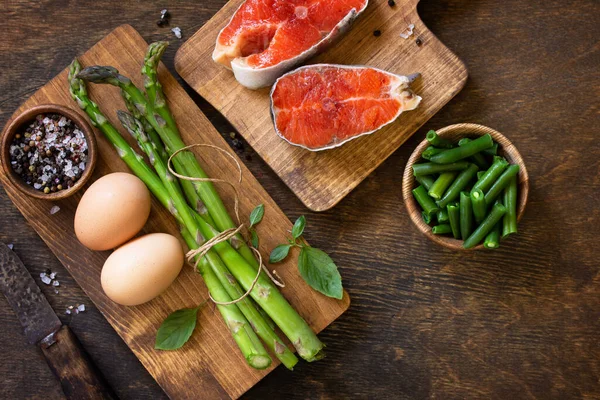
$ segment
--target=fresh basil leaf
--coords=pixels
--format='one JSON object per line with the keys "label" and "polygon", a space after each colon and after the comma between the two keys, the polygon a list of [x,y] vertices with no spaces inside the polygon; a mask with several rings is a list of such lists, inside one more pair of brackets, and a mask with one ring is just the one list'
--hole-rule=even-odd
{"label": "fresh basil leaf", "polygon": [[257,232],[253,229],[250,230],[251,238],[251,243],[254,248],[258,249],[259,245],[259,238]]}
{"label": "fresh basil leaf", "polygon": [[330,257],[324,252],[316,248],[306,246],[301,249],[298,261],[299,272],[303,278],[311,287],[324,295],[338,299],[342,299],[343,293],[342,280],[336,265]]}
{"label": "fresh basil leaf", "polygon": [[281,261],[287,257],[289,253],[289,251],[292,246],[289,244],[282,244],[273,249],[270,255],[269,262],[272,263],[276,263]]}
{"label": "fresh basil leaf", "polygon": [[250,215],[250,227],[252,227],[258,224],[262,219],[264,215],[264,206],[265,205],[261,204],[256,207],[253,210]]}
{"label": "fresh basil leaf", "polygon": [[301,216],[296,220],[292,229],[292,235],[294,239],[295,239],[299,238],[302,234],[304,230],[306,224],[306,220],[304,216]]}
{"label": "fresh basil leaf", "polygon": [[181,309],[176,311],[171,314],[163,321],[156,334],[155,349],[162,350],[175,350],[181,348],[190,338],[195,328],[197,319],[197,313],[200,307],[195,307],[197,308]]}

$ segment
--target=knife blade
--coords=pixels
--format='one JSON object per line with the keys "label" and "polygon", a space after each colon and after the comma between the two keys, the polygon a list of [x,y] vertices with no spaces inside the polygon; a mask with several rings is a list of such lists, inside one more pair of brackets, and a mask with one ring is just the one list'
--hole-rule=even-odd
{"label": "knife blade", "polygon": [[71,330],[67,326],[63,325],[28,271],[16,254],[0,241],[0,289],[4,294],[17,316],[24,329],[24,333],[29,344],[38,344],[51,370],[59,380],[64,393],[68,399],[78,400],[91,399],[117,399],[116,395],[112,390],[100,372],[93,364],[91,360]]}
{"label": "knife blade", "polygon": [[24,329],[24,334],[29,344],[35,344],[59,330],[62,324],[52,308],[30,274],[16,254],[0,241],[0,289],[4,294]]}

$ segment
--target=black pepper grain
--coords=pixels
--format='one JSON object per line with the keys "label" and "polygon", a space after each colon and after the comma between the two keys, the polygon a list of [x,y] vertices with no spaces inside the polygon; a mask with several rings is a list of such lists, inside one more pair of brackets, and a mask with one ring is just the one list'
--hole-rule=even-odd
{"label": "black pepper grain", "polygon": [[416,45],[420,47],[422,44],[422,40],[419,38],[417,38],[415,42],[416,44]]}
{"label": "black pepper grain", "polygon": [[375,30],[373,33],[374,36],[377,37],[381,36],[381,31],[379,30]]}
{"label": "black pepper grain", "polygon": [[394,7],[396,4],[394,0],[388,0],[388,4],[390,7]]}

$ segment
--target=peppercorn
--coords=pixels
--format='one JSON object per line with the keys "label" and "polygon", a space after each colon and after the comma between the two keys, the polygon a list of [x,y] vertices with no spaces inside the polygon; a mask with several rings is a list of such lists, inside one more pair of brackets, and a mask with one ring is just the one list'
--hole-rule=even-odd
{"label": "peppercorn", "polygon": [[15,137],[16,139],[20,139],[21,137],[21,135],[20,134],[16,134]]}
{"label": "peppercorn", "polygon": [[46,194],[50,193],[50,188],[46,186],[46,188],[45,186],[43,192]]}
{"label": "peppercorn", "polygon": [[394,7],[396,4],[394,0],[388,0],[388,4],[390,7]]}

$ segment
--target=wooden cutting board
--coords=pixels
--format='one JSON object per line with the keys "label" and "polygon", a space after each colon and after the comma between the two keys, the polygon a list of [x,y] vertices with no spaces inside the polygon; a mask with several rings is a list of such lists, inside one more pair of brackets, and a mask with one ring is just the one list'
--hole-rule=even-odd
{"label": "wooden cutting board", "polygon": [[[353,189],[455,95],[462,89],[467,78],[467,70],[463,62],[439,41],[420,19],[416,10],[418,0],[395,0],[395,7],[390,7],[387,0],[371,0],[366,10],[355,22],[351,31],[327,51],[310,62],[369,65],[403,75],[420,72],[423,77],[412,86],[423,99],[418,109],[402,114],[396,122],[371,135],[356,139],[339,148],[318,152],[312,152],[289,144],[275,134],[269,111],[269,87],[254,92],[239,85],[231,72],[213,61],[211,56],[219,32],[244,0],[231,0],[178,50],[175,61],[176,70],[195,90],[221,112],[309,209],[319,212],[331,208]],[[414,34],[405,40],[399,34],[406,33],[410,24],[414,24]],[[382,33],[378,38],[373,35],[376,29]]]}
{"label": "wooden cutting board", "polygon": [[[73,231],[74,213],[81,195],[55,203],[32,199],[22,194],[10,185],[4,173],[0,171],[0,179],[10,198],[111,324],[169,396],[174,399],[208,399],[237,398],[278,365],[276,357],[272,368],[260,372],[248,367],[217,310],[209,304],[199,314],[199,326],[189,342],[179,351],[157,351],[153,349],[155,333],[162,320],[173,311],[186,307],[194,307],[208,299],[207,292],[201,277],[187,264],[174,284],[161,296],[146,304],[134,307],[119,306],[108,299],[102,291],[99,278],[102,265],[110,253],[89,251],[78,242]],[[350,304],[347,293],[341,301],[328,298],[312,290],[303,281],[292,258],[276,267],[286,284],[282,293],[316,331],[322,330],[345,311]],[[118,28],[80,57],[83,67],[97,64],[114,66],[142,87],[140,70],[147,43],[133,28],[126,25]],[[207,143],[227,149],[227,144],[165,67],[161,66],[159,73],[167,98],[186,143]],[[241,162],[244,180],[241,189],[240,207],[241,215],[247,216],[256,205],[264,203],[266,210],[264,219],[257,229],[261,240],[261,251],[265,255],[276,245],[284,242],[292,225],[289,220]],[[66,69],[24,103],[17,112],[38,104],[57,103],[79,110],[69,95]],[[120,128],[115,111],[124,108],[118,89],[104,85],[89,85],[90,97],[96,101],[115,126]],[[199,155],[200,161],[210,176],[232,181],[237,180],[237,171],[232,160],[218,152],[208,151]],[[109,143],[96,131],[100,153],[93,180],[108,173],[128,170]],[[152,211],[144,232],[167,232],[178,236],[178,230],[173,218],[153,199]],[[233,209],[231,193],[225,188],[221,192],[229,209]],[[61,207],[58,213],[50,215],[49,210],[54,205]]]}

